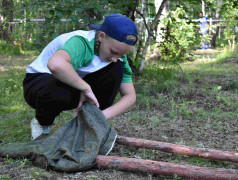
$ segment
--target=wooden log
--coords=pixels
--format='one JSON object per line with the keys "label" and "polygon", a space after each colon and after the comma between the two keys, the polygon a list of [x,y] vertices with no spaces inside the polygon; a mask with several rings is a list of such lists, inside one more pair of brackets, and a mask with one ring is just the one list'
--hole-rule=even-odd
{"label": "wooden log", "polygon": [[110,156],[106,156],[98,155],[96,160],[97,164],[100,169],[116,169],[118,170],[138,172],[149,173],[158,175],[173,176],[178,175],[176,176],[187,178],[192,178],[198,180],[238,180],[238,172],[237,170],[229,169],[215,169],[203,167],[194,166],[186,165],[171,163],[155,161],[139,159],[131,158],[120,157]]}
{"label": "wooden log", "polygon": [[234,162],[238,163],[238,153],[236,152],[220,151],[211,149],[203,148],[198,148],[181,145],[173,144],[164,142],[154,141],[142,139],[133,138],[122,136],[117,136],[117,142],[121,144],[128,145],[140,148],[152,149],[167,152],[183,155],[198,157],[201,157],[214,160],[222,160]]}

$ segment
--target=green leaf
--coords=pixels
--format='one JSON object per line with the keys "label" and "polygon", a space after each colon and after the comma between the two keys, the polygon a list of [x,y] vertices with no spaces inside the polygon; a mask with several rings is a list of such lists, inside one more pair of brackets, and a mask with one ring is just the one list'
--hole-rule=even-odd
{"label": "green leaf", "polygon": [[63,14],[61,12],[57,12],[56,15],[56,16],[60,18]]}
{"label": "green leaf", "polygon": [[79,25],[79,21],[77,17],[74,15],[72,15],[71,18],[71,20],[77,24],[78,25]]}
{"label": "green leaf", "polygon": [[[140,65],[140,61],[136,60],[138,61],[133,61],[133,65],[137,68],[135,69],[138,69]],[[142,57],[142,56],[141,55],[141,57]]]}
{"label": "green leaf", "polygon": [[82,13],[83,10],[81,8],[78,8],[74,10],[78,12],[78,13]]}
{"label": "green leaf", "polygon": [[60,35],[57,33],[53,33],[52,35],[52,39],[54,39],[58,36]]}

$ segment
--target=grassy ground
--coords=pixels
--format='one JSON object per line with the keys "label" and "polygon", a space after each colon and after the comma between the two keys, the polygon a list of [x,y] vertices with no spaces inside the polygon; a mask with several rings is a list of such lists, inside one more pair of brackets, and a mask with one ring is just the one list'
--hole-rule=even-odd
{"label": "grassy ground", "polygon": [[[182,71],[177,67],[171,67],[159,65],[154,62],[144,70],[144,76],[137,79],[135,83],[135,87],[137,92],[137,102],[135,106],[122,115],[109,121],[110,124],[117,130],[119,135],[141,138],[197,147],[202,147],[216,149],[226,151],[238,151],[237,145],[238,131],[237,121],[238,117],[238,56],[233,53],[224,53],[212,50],[195,51],[195,61],[181,64]],[[34,110],[29,107],[24,101],[22,93],[22,81],[24,77],[25,67],[36,57],[30,56],[14,56],[0,55],[0,144],[19,142],[30,141],[30,121],[34,116]],[[177,177],[173,177],[153,176],[149,174],[133,173],[124,172],[113,170],[95,170],[71,174],[67,173],[60,173],[49,171],[33,166],[29,160],[25,159],[15,160],[6,157],[0,159],[0,179],[72,179],[76,178],[81,179],[182,179]],[[116,144],[110,155],[141,158],[169,162],[187,164],[217,168],[229,168],[238,169],[238,165],[234,163],[183,156],[151,150],[129,147]],[[52,130],[55,130],[76,115],[76,111],[68,111],[61,114],[56,120]]]}

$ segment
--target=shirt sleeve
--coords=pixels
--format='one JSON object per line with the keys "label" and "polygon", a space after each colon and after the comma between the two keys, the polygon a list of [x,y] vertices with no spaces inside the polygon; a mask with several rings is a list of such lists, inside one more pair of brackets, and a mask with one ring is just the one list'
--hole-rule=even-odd
{"label": "shirt sleeve", "polygon": [[71,58],[71,63],[75,70],[81,67],[85,67],[89,65],[91,62],[93,58],[94,53],[92,45],[88,40],[83,37],[79,36],[74,36],[70,38],[60,49],[62,49],[68,52]]}
{"label": "shirt sleeve", "polygon": [[208,16],[207,18],[206,16],[206,20],[208,24],[210,23],[209,20]]}
{"label": "shirt sleeve", "polygon": [[123,60],[123,67],[124,65],[123,77],[122,82],[124,83],[128,82],[132,82],[132,77],[131,79],[132,74],[132,71],[130,67],[128,62],[127,57],[128,56],[124,55],[121,57]]}

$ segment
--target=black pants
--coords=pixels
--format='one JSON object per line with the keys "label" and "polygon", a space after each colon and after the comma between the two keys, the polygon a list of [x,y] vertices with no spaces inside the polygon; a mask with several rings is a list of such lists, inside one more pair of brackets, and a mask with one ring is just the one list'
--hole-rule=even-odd
{"label": "black pants", "polygon": [[[48,125],[52,125],[55,118],[57,116],[63,111],[77,108],[80,98],[80,91],[56,79],[52,74],[44,73],[27,73],[25,78],[23,82],[24,92],[24,97],[26,101],[30,106],[36,110],[36,117],[42,126]],[[119,90],[123,75],[123,63],[119,61],[116,63],[112,63],[100,70],[93,73],[87,75],[83,78],[91,87],[99,103],[101,111],[102,110],[110,106],[111,106]]]}

